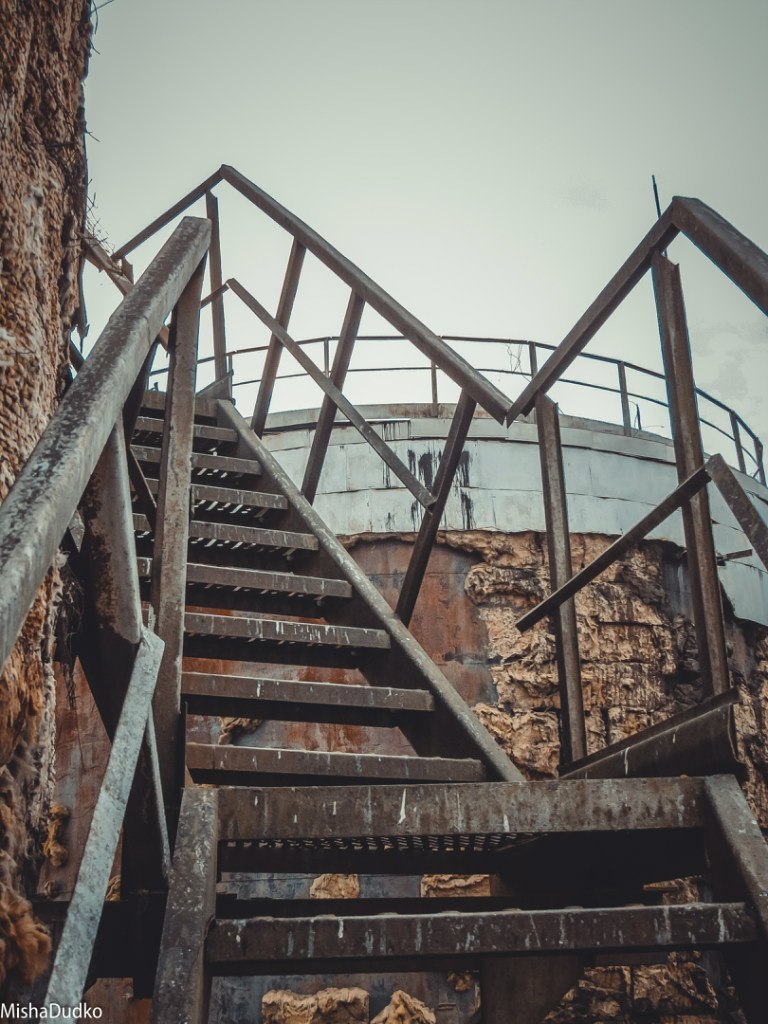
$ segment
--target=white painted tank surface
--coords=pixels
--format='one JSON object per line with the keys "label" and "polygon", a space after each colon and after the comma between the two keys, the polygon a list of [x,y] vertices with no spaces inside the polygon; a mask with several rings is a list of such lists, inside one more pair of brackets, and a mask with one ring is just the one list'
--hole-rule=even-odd
{"label": "white painted tank surface", "polygon": [[[561,430],[571,532],[619,536],[635,524],[677,485],[672,442],[659,435],[587,419],[562,416]],[[505,428],[483,415],[474,419],[441,526],[446,531],[483,530],[504,532],[545,531],[536,425],[528,418]],[[414,534],[420,523],[420,506],[351,425],[340,424],[333,431],[315,503],[319,512],[340,536]],[[361,406],[360,412],[378,429],[396,453],[428,487],[432,484],[455,407],[448,405]],[[768,575],[754,555],[726,561],[720,568],[721,582],[738,618],[768,625]],[[267,442],[294,480],[301,481],[318,409],[277,413],[269,418]],[[717,553],[724,556],[750,547],[714,485],[709,487]],[[751,477],[735,471],[763,518],[768,521],[768,489]],[[648,536],[684,546],[682,520],[678,511]]]}

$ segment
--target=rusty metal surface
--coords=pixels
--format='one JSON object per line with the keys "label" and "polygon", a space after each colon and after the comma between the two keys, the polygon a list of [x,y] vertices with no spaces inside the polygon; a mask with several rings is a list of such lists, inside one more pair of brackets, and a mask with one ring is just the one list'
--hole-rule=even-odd
{"label": "rusty metal surface", "polygon": [[303,973],[317,973],[357,961],[363,972],[413,957],[413,969],[431,958],[444,957],[473,962],[482,954],[516,953],[524,955],[572,951],[624,953],[643,950],[682,950],[754,942],[757,933],[754,920],[744,903],[694,904],[660,907],[523,911],[505,910],[483,914],[415,915],[380,915],[374,918],[345,917],[278,920],[267,918],[213,922],[206,946],[206,960],[215,974],[276,972],[276,963],[300,965]]}
{"label": "rusty metal surface", "polygon": [[216,824],[217,792],[209,790],[198,790],[186,788],[183,795],[179,823],[179,836],[173,859],[168,905],[164,922],[151,1019],[154,1024],[205,1024],[207,1018],[209,987],[204,972],[203,955],[206,932],[215,909],[216,865]]}
{"label": "rusty metal surface", "polygon": [[705,805],[702,779],[657,779],[543,781],[486,785],[396,786],[373,786],[357,791],[353,802],[344,788],[331,786],[323,793],[295,788],[284,790],[265,788],[255,792],[230,790],[221,793],[219,808],[221,838],[229,841],[274,837],[286,839],[356,838],[366,836],[454,836],[457,840],[474,836],[491,836],[641,830],[697,829],[703,826]]}
{"label": "rusty metal surface", "polygon": [[[205,267],[204,259],[197,265],[175,307],[171,327],[169,391],[166,400],[157,501],[157,520],[154,538],[151,601],[157,631],[165,646],[153,703],[153,711],[158,743],[162,784],[167,807],[176,809],[180,784],[178,744],[187,551],[189,532],[189,510],[195,406],[195,387],[199,321],[199,303]],[[169,831],[172,835],[175,811],[169,811]]]}
{"label": "rusty metal surface", "polygon": [[182,679],[182,695],[191,714],[245,716],[256,718],[314,722],[323,721],[357,724],[395,724],[400,715],[431,712],[434,706],[432,698],[424,691],[316,682],[310,682],[243,676],[184,672]]}
{"label": "rusty metal surface", "polygon": [[446,503],[451,490],[469,429],[476,407],[476,401],[463,392],[459,398],[435,479],[434,488],[435,503],[425,510],[398,598],[396,612],[406,626],[410,623],[437,534]]}
{"label": "rusty metal surface", "polygon": [[218,210],[218,202],[214,194],[209,191],[205,194],[206,206],[206,215],[211,224],[211,241],[209,251],[209,276],[211,292],[214,360],[215,379],[227,378],[226,338],[223,295],[219,217]]}
{"label": "rusty metal surface", "polygon": [[527,630],[595,579],[609,567],[638,545],[647,534],[681,506],[694,493],[706,485],[710,475],[708,465],[697,470],[648,514],[591,562],[533,608],[518,619],[515,626],[521,631]]}
{"label": "rusty metal surface", "polygon": [[[283,346],[280,339],[273,326],[258,393],[251,420],[251,428],[259,437],[263,434]],[[283,329],[287,328],[298,288],[306,249],[298,240],[294,239],[284,279],[274,324]],[[227,284],[242,300],[242,293],[235,286],[236,282],[228,279]]]}
{"label": "rusty metal surface", "polygon": [[[558,409],[548,396],[541,394],[536,398],[536,416],[546,528],[548,561],[551,589],[558,590],[573,576],[566,492]],[[582,758],[587,752],[586,732],[575,604],[572,599],[566,599],[555,608],[552,616],[554,628],[561,709],[561,761],[565,763]]]}
{"label": "rusty metal surface", "polygon": [[240,786],[259,785],[271,779],[291,781],[298,776],[304,785],[327,786],[329,779],[358,783],[373,779],[383,781],[480,781],[486,776],[480,761],[469,759],[417,757],[261,748],[225,745],[187,744],[187,764],[196,782],[215,783]]}
{"label": "rusty metal surface", "polygon": [[[334,422],[336,415],[336,406],[329,395],[325,394],[322,403],[305,469],[301,491],[311,504],[314,500]],[[364,307],[364,301],[353,291],[350,297],[330,372],[330,380],[339,391],[343,389]]]}
{"label": "rusty metal surface", "polygon": [[741,485],[721,456],[713,456],[707,463],[707,471],[734,515],[764,566],[768,569],[768,528]]}
{"label": "rusty metal surface", "polygon": [[91,823],[83,856],[46,995],[46,1004],[73,1007],[79,1004],[84,989],[94,943],[120,834],[120,830],[150,709],[163,647],[162,641],[148,631],[144,631],[113,743],[108,764]]}
{"label": "rusty metal surface", "polygon": [[584,779],[667,776],[683,773],[690,775],[704,775],[731,773],[742,776],[745,768],[738,755],[733,705],[738,693],[732,690],[718,695],[704,704],[682,713],[592,755],[569,769],[563,777]]}
{"label": "rusty metal surface", "polygon": [[[681,483],[704,464],[704,456],[697,407],[685,308],[679,268],[656,252],[652,260],[653,281],[666,378],[670,418],[677,462],[678,479]],[[709,502],[706,490],[699,490],[683,508],[683,514],[691,589],[700,665],[705,691],[709,695],[724,692],[730,685],[724,634],[722,608]]]}

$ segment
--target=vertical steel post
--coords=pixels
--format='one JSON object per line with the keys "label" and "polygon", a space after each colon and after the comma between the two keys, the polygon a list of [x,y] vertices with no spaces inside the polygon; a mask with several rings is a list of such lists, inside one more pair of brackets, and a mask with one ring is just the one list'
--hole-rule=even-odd
{"label": "vertical steel post", "polygon": [[438,417],[438,392],[437,369],[436,363],[432,360],[430,367],[431,392],[432,406],[432,410],[433,416]]}
{"label": "vertical steel post", "polygon": [[200,302],[205,262],[204,259],[190,279],[174,311],[169,345],[170,363],[161,454],[157,507],[157,527],[154,541],[151,602],[155,617],[155,631],[166,643],[154,699],[154,711],[162,784],[171,823],[175,820],[182,780],[178,773],[180,741],[179,726],[188,539],[189,535],[191,469],[195,404],[195,388]]}
{"label": "vertical steel post", "polygon": [[[265,426],[282,352],[282,344],[273,333],[270,340],[251,422],[251,428],[258,436],[262,435]],[[296,295],[306,250],[304,245],[294,239],[291,250],[275,319],[285,329],[288,325]]]}
{"label": "vertical steel post", "polygon": [[528,342],[528,347],[530,370],[530,376],[533,377],[538,371],[538,362],[536,344],[533,342]]}
{"label": "vertical steel post", "polygon": [[[679,268],[659,253],[652,257],[652,270],[678,476],[680,483],[703,465],[704,460],[685,310]],[[685,536],[701,674],[706,695],[721,693],[729,687],[729,680],[720,591],[708,495],[703,489],[683,509]]]}
{"label": "vertical steel post", "polygon": [[617,365],[618,371],[619,386],[624,434],[628,436],[632,433],[631,417],[626,376],[626,368],[623,362],[619,361]]}
{"label": "vertical steel post", "polygon": [[764,485],[766,485],[766,478],[763,455],[763,443],[755,436],[754,444],[757,467],[758,480]]}
{"label": "vertical steel post", "polygon": [[209,252],[209,271],[210,289],[214,296],[211,302],[213,337],[215,381],[219,381],[227,376],[226,339],[224,311],[224,297],[220,290],[222,286],[222,271],[220,237],[220,228],[217,198],[210,192],[206,192],[206,214],[211,223],[211,240]]}
{"label": "vertical steel post", "polygon": [[[329,396],[325,394],[320,410],[305,470],[302,486],[302,493],[311,504],[314,500],[337,411],[336,405]],[[330,373],[330,379],[339,391],[343,392],[344,384],[358,332],[365,303],[356,293],[351,292],[340,335],[338,340]]]}
{"label": "vertical steel post", "polygon": [[[547,395],[539,394],[536,399],[536,413],[546,527],[551,591],[555,591],[572,576],[572,565],[562,450],[557,406]],[[562,740],[561,762],[566,763],[583,758],[587,754],[586,736],[575,604],[572,598],[562,604],[552,617],[556,642],[558,672],[561,706]]]}
{"label": "vertical steel post", "polygon": [[404,624],[408,625],[413,613],[436,536],[476,406],[475,400],[462,391],[455,412],[437,472],[434,485],[435,503],[425,510],[398,599],[396,612]]}
{"label": "vertical steel post", "polygon": [[730,419],[732,432],[736,453],[739,470],[743,473],[746,473],[746,467],[738,417],[734,410],[730,410]]}

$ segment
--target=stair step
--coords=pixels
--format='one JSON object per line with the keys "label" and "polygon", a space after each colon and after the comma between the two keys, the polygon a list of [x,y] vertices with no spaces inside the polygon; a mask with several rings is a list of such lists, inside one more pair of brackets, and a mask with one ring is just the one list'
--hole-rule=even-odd
{"label": "stair step", "polygon": [[[216,486],[193,482],[191,489],[191,499],[193,516],[200,511],[216,512],[229,515],[233,518],[244,517],[253,512],[260,516],[267,510],[287,510],[288,504],[287,499],[281,495],[232,487]],[[159,481],[154,478],[146,478],[150,492],[156,496],[159,488]]]}
{"label": "stair step", "polygon": [[354,916],[376,916],[383,913],[396,914],[410,914],[419,913],[431,915],[447,912],[486,912],[513,908],[515,897],[509,896],[384,897],[354,898],[308,898],[286,899],[268,897],[247,899],[224,893],[217,896],[216,916],[218,920],[245,919],[255,917],[288,918],[305,918],[330,915],[339,917]]}
{"label": "stair step", "polygon": [[191,714],[240,716],[283,721],[299,721],[386,726],[395,725],[403,715],[432,712],[434,699],[426,691],[290,680],[196,673],[184,673],[182,677],[182,695]]}
{"label": "stair step", "polygon": [[[352,591],[350,584],[343,580],[329,578],[297,575],[297,574],[188,563],[187,568],[187,585],[194,584],[214,590],[217,594],[220,588],[235,588],[245,591],[306,595],[321,599],[331,598],[344,599],[351,597]],[[151,578],[152,558],[138,558],[137,562],[139,578]]]}
{"label": "stair step", "polygon": [[243,974],[367,973],[385,969],[400,969],[416,960],[437,970],[456,963],[476,967],[482,955],[505,953],[530,955],[569,952],[625,953],[649,950],[670,951],[749,944],[757,939],[757,924],[745,903],[715,904],[687,904],[661,907],[571,908],[564,910],[499,910],[480,913],[453,911],[435,914],[382,914],[374,916],[325,916],[279,919],[268,917],[213,921],[206,943],[206,962],[214,975]]}
{"label": "stair step", "polygon": [[[193,434],[195,440],[208,440],[223,443],[237,443],[237,433],[233,429],[206,424],[194,423]],[[146,434],[161,437],[164,426],[164,419],[158,417],[138,416],[134,430],[134,434]]]}
{"label": "stair step", "polygon": [[[251,460],[222,455],[192,452],[192,469],[196,472],[208,471],[224,475],[245,476],[260,476],[262,471],[260,463],[255,460]],[[161,449],[156,447],[131,444],[132,449],[137,459],[141,463],[159,464],[161,459]]]}
{"label": "stair step", "polygon": [[308,622],[261,618],[254,616],[235,616],[198,613],[187,613],[185,617],[185,629],[188,634],[210,635],[225,638],[238,638],[256,642],[261,641],[273,641],[283,644],[302,644],[341,647],[366,647],[386,650],[390,647],[389,635],[383,630]]}
{"label": "stair step", "polygon": [[195,782],[242,786],[285,779],[287,784],[301,781],[306,785],[324,785],[329,778],[355,783],[379,779],[383,781],[463,781],[478,781],[486,778],[481,762],[470,759],[432,758],[370,754],[364,754],[189,743],[186,749],[187,765]]}
{"label": "stair step", "polygon": [[[142,413],[148,411],[157,413],[161,419],[165,411],[166,395],[165,391],[146,390],[142,402]],[[195,400],[195,420],[204,419],[215,421],[218,416],[217,401],[196,395]]]}
{"label": "stair step", "polygon": [[[212,542],[202,546],[230,545],[277,549],[292,551],[296,550],[313,551],[318,550],[318,541],[312,534],[278,530],[255,526],[192,520],[189,529],[189,541],[193,547],[205,541]],[[151,533],[149,523],[143,514],[133,513],[134,530],[139,533]]]}
{"label": "stair step", "polygon": [[187,612],[185,619],[184,655],[219,660],[314,665],[320,667],[355,667],[366,654],[388,650],[390,645],[389,635],[384,630],[249,616],[221,615],[193,612]]}

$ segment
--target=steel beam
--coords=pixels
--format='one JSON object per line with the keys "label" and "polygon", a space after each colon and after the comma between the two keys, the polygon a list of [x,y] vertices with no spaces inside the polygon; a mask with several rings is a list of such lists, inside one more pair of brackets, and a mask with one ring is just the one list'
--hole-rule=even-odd
{"label": "steel beam", "polygon": [[200,297],[204,273],[204,261],[200,261],[189,281],[174,311],[171,330],[171,359],[160,462],[157,508],[157,521],[153,553],[152,604],[158,634],[166,644],[153,705],[163,789],[172,824],[182,781],[179,775],[179,725],[182,653],[183,649],[187,552],[189,533],[191,472],[195,406],[195,385]]}
{"label": "steel beam", "polygon": [[719,454],[710,458],[707,463],[707,472],[718,489],[764,566],[768,569],[768,527],[733,472]]}
{"label": "steel beam", "polygon": [[[536,416],[546,528],[550,585],[555,592],[572,577],[572,567],[566,493],[558,410],[554,402],[542,393],[536,400]],[[587,751],[586,734],[575,605],[573,599],[567,599],[555,609],[552,616],[555,636],[561,711],[561,762],[566,763],[585,757]]]}
{"label": "steel beam", "polygon": [[73,1008],[81,1002],[102,910],[141,744],[150,712],[152,695],[164,644],[153,634],[143,630],[142,638],[91,823],[77,879],[46,994],[46,1005]]}
{"label": "steel beam", "polygon": [[228,378],[228,371],[226,353],[226,336],[223,295],[222,274],[219,215],[217,198],[210,192],[206,192],[206,214],[211,223],[211,241],[209,251],[209,271],[211,295],[214,360],[214,378],[217,382]]}
{"label": "steel beam", "polygon": [[545,781],[492,784],[396,785],[359,787],[352,791],[348,787],[330,786],[321,792],[314,788],[263,788],[256,791],[224,790],[219,795],[220,834],[223,840],[246,841],[274,837],[285,839],[350,839],[363,836],[440,836],[557,834],[583,832],[688,829],[702,828],[704,809],[702,780],[690,778]]}
{"label": "steel beam", "polygon": [[206,945],[206,959],[214,974],[294,974],[297,966],[318,974],[340,970],[365,972],[384,967],[391,961],[410,961],[410,970],[420,970],[434,956],[470,962],[484,955],[506,953],[528,956],[541,953],[614,952],[619,956],[636,951],[700,949],[754,943],[757,931],[754,919],[743,903],[691,904],[657,907],[521,911],[505,910],[483,914],[403,915],[382,914],[374,918],[355,917],[279,919],[263,918],[221,921],[213,923]]}
{"label": "steel beam", "polygon": [[641,776],[668,776],[683,773],[690,775],[706,775],[716,772],[743,774],[744,766],[739,759],[732,706],[737,694],[731,690],[712,698],[703,705],[679,714],[594,754],[569,768],[563,777],[573,779],[627,778]]}
{"label": "steel beam", "polygon": [[434,490],[434,504],[425,510],[397,602],[396,612],[406,626],[410,623],[445,507],[476,407],[475,399],[462,392],[459,398],[435,479]]}
{"label": "steel beam", "polygon": [[[679,268],[656,252],[652,259],[652,270],[667,387],[668,403],[676,456],[678,479],[681,483],[703,465],[704,461],[685,310]],[[730,684],[725,643],[721,597],[708,496],[703,490],[692,496],[688,506],[682,507],[699,659],[705,693],[710,695],[724,692]]]}
{"label": "steel beam", "polygon": [[[281,342],[273,327],[265,360],[258,393],[251,421],[251,428],[259,437],[263,434],[279,366],[282,349]],[[301,243],[294,239],[279,300],[275,323],[284,329],[288,326],[300,279],[306,249]],[[230,280],[226,283],[233,290],[234,281]],[[242,299],[242,294],[236,292]]]}
{"label": "steel beam", "polygon": [[[318,417],[301,488],[303,494],[311,504],[314,500],[337,411],[337,407],[329,395],[325,393]],[[349,366],[365,303],[353,290],[350,297],[341,332],[338,340],[330,375],[330,379],[339,392],[343,391],[344,384]]]}
{"label": "steel beam", "polygon": [[685,503],[689,498],[707,484],[710,476],[708,462],[706,467],[701,467],[657,505],[655,509],[639,521],[579,572],[569,578],[564,584],[533,608],[518,619],[515,626],[521,631],[525,631],[559,607],[564,601],[573,596],[613,564],[638,545],[651,531]]}
{"label": "steel beam", "polygon": [[217,791],[186,788],[183,795],[178,834],[172,868],[170,889],[163,930],[151,1018],[152,1024],[206,1024],[210,991],[203,960],[206,934],[215,911],[217,862],[216,849]]}

